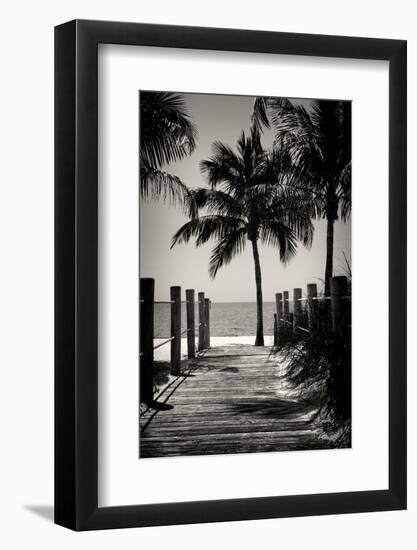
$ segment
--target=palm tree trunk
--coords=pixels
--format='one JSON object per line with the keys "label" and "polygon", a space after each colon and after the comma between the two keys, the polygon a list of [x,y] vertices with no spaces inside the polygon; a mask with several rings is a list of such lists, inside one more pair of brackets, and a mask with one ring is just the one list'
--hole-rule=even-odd
{"label": "palm tree trunk", "polygon": [[327,231],[326,254],[325,281],[325,295],[328,296],[330,295],[330,279],[333,275],[333,260],[334,238],[334,223],[335,221],[333,217],[329,217],[327,220]]}
{"label": "palm tree trunk", "polygon": [[252,239],[252,248],[255,267],[256,296],[257,298],[257,329],[256,333],[255,346],[264,346],[263,323],[263,308],[262,285],[262,281],[260,264],[259,253],[256,239]]}

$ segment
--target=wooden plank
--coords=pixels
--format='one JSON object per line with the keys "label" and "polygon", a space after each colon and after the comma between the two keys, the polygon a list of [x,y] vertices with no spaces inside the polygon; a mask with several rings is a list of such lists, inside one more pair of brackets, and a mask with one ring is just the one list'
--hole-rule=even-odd
{"label": "wooden plank", "polygon": [[326,448],[326,442],[319,438],[315,421],[317,409],[311,402],[297,395],[284,377],[283,358],[279,355],[272,355],[268,347],[261,348],[248,345],[220,346],[206,351],[198,358],[188,362],[184,377],[180,377],[167,401],[173,408],[169,410],[150,411],[141,418],[140,457],[173,456],[292,450]]}

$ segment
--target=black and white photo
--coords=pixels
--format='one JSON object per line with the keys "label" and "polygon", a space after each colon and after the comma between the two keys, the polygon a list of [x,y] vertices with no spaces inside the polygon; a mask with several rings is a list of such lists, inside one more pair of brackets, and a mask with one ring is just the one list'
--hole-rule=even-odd
{"label": "black and white photo", "polygon": [[351,447],[351,173],[351,101],[185,93],[165,91],[140,91],[140,174],[139,178],[140,212],[140,431],[139,458],[234,453],[347,448]]}

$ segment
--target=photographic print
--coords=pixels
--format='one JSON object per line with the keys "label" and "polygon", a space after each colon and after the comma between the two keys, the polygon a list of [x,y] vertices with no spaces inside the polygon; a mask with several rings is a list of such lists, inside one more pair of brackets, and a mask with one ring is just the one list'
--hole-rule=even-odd
{"label": "photographic print", "polygon": [[139,391],[139,458],[349,448],[351,444],[351,129],[351,102],[328,99],[242,96],[141,90],[139,94],[139,272],[140,278]]}

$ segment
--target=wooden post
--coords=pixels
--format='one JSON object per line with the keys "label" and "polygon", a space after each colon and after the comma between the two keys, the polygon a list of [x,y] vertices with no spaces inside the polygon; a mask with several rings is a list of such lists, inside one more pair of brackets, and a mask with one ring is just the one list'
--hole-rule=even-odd
{"label": "wooden post", "polygon": [[347,315],[349,304],[348,300],[346,299],[348,291],[348,286],[347,277],[343,276],[337,276],[330,279],[331,312],[332,314],[332,327],[333,331],[345,337],[347,333],[347,327],[348,315]]}
{"label": "wooden post", "polygon": [[279,335],[282,325],[283,311],[282,297],[282,293],[276,293],[275,296],[276,305],[277,321],[277,339],[279,339]]}
{"label": "wooden post", "polygon": [[171,374],[176,375],[181,374],[181,287],[175,286],[170,288],[171,306],[171,338],[173,338],[170,343],[171,347]]}
{"label": "wooden post", "polygon": [[312,328],[314,320],[315,304],[316,306],[314,298],[318,297],[317,296],[317,285],[313,283],[311,284],[307,284],[307,297],[308,319],[308,324],[311,331],[311,327]]}
{"label": "wooden post", "polygon": [[205,336],[205,321],[204,292],[198,292],[198,306],[199,316],[198,339],[198,350],[200,351],[204,349],[205,341],[204,334]]}
{"label": "wooden post", "polygon": [[204,302],[205,310],[205,348],[208,349],[210,348],[210,310],[211,304],[210,299],[206,298],[205,298]]}
{"label": "wooden post", "polygon": [[300,300],[302,296],[302,289],[300,288],[294,288],[293,291],[293,333],[296,333],[299,319],[301,314],[302,305]]}
{"label": "wooden post", "polygon": [[285,321],[289,321],[289,293],[288,291],[284,291],[283,294],[283,317]]}
{"label": "wooden post", "polygon": [[274,313],[274,330],[273,334],[274,338],[274,346],[275,348],[278,344],[278,330],[277,315],[278,314]]}
{"label": "wooden post", "polygon": [[140,357],[139,361],[140,369],[140,399],[142,403],[151,404],[153,400],[153,363],[154,353],[153,349],[154,343],[154,293],[155,283],[153,278],[140,278],[140,333],[139,337],[140,345]]}
{"label": "wooden post", "polygon": [[188,358],[195,358],[195,298],[194,289],[186,289],[186,304],[187,326],[187,352]]}

